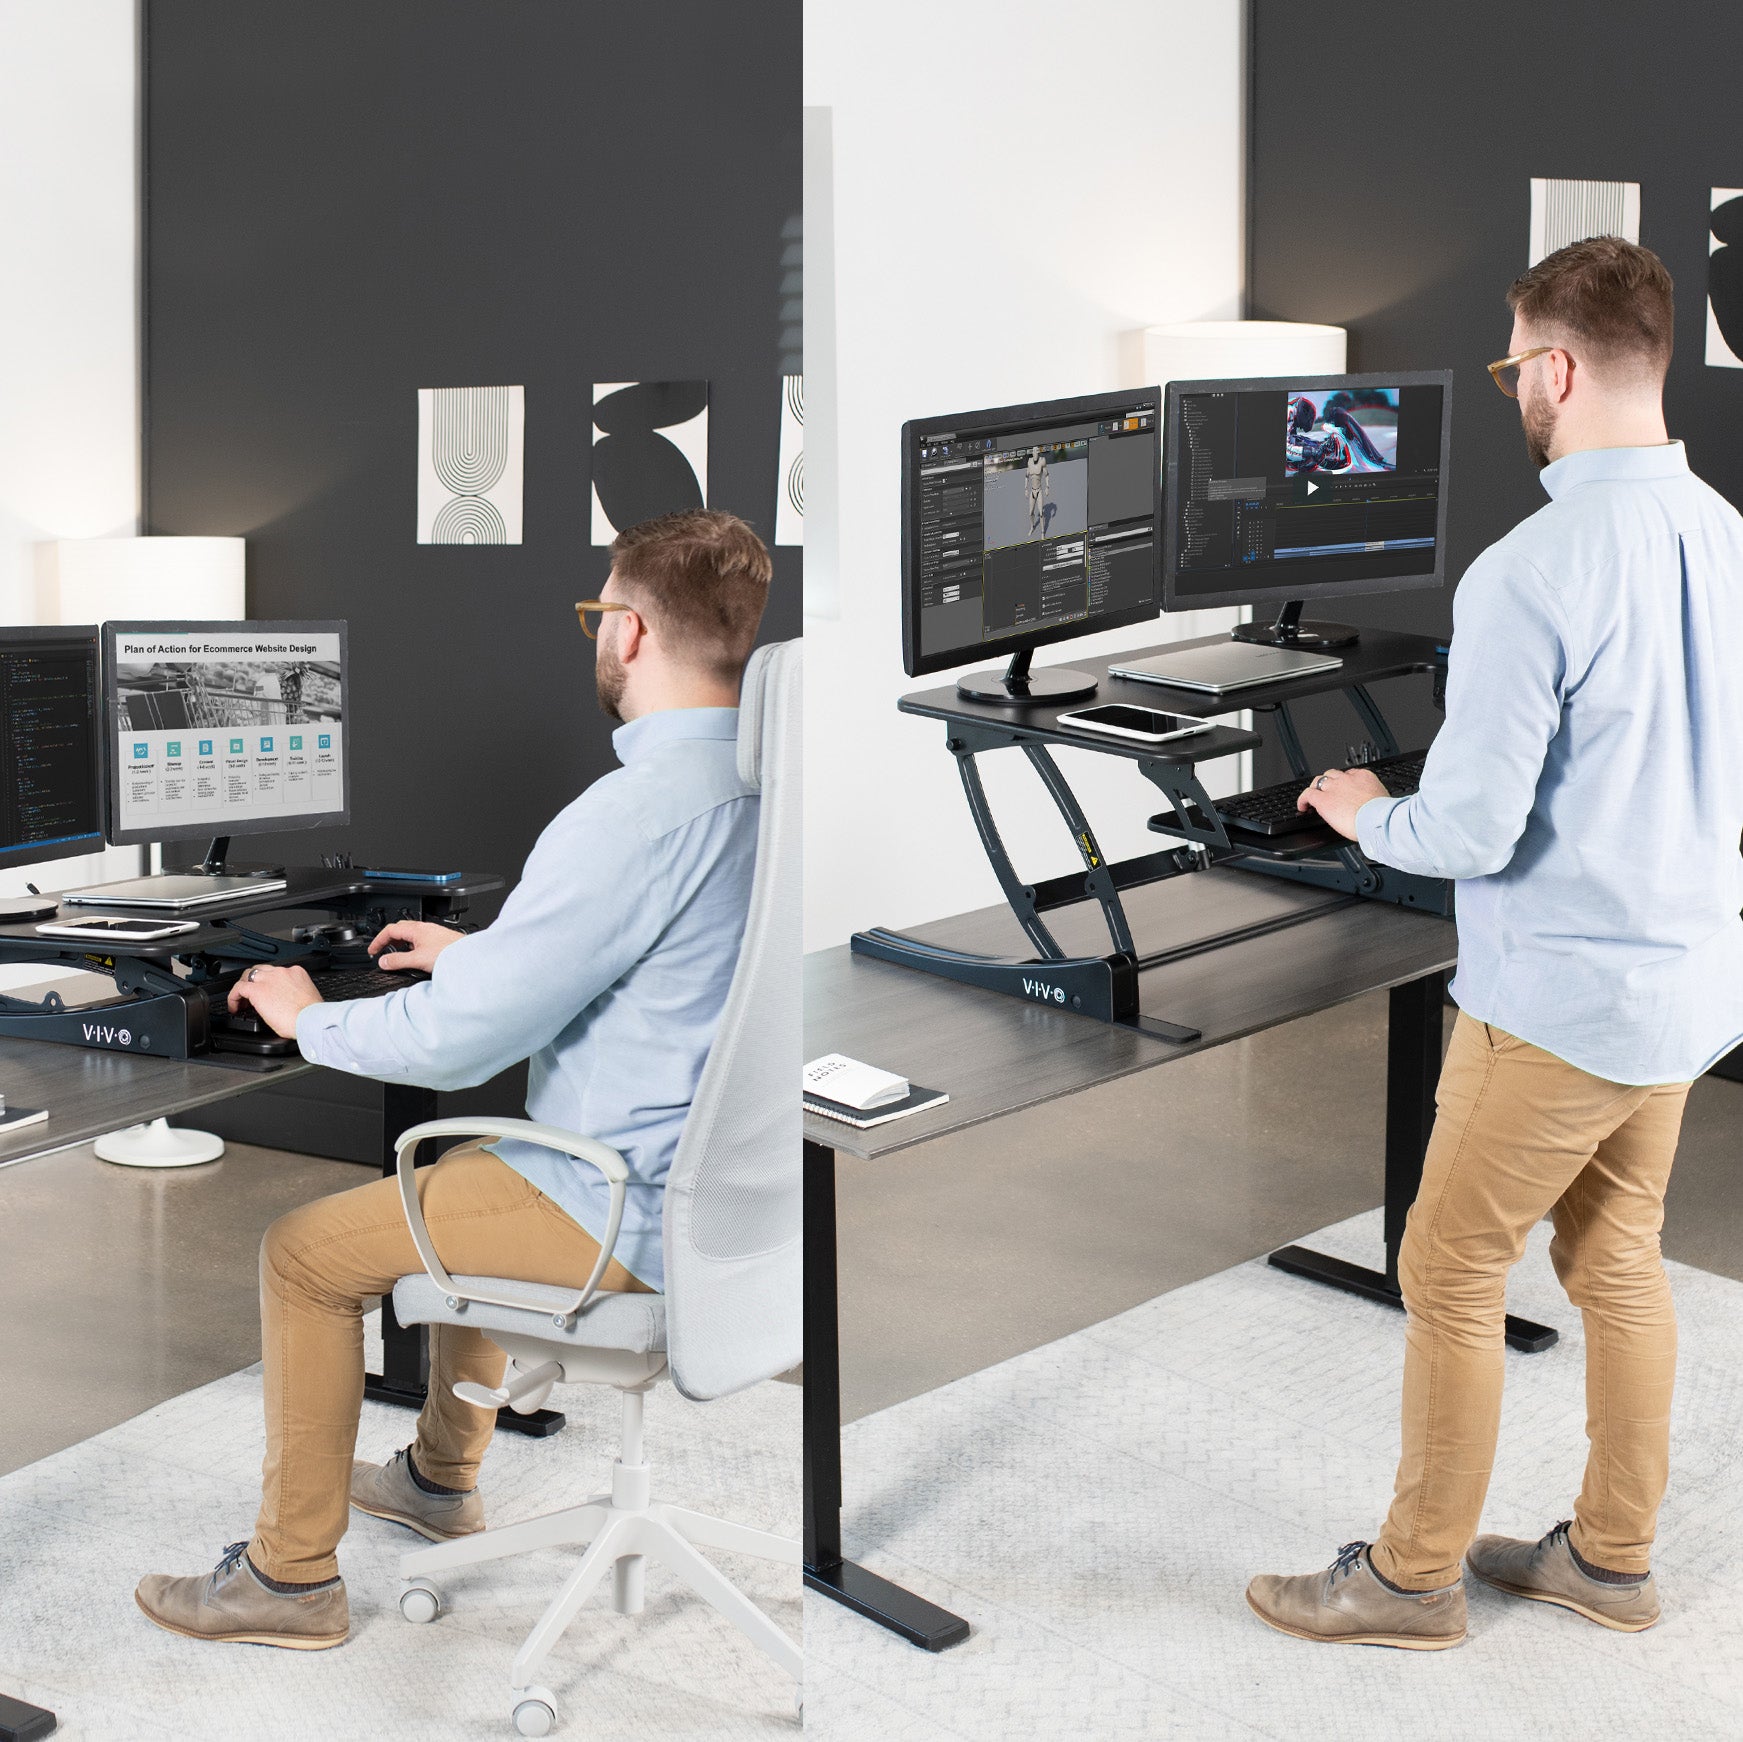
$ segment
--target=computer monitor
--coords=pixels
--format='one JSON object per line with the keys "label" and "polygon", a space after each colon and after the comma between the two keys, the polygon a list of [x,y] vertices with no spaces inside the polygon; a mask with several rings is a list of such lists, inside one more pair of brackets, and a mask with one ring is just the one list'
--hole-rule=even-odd
{"label": "computer monitor", "polygon": [[97,627],[0,627],[0,867],[21,866],[100,851],[104,845],[100,665]]}
{"label": "computer monitor", "polygon": [[1160,392],[1146,388],[909,421],[902,431],[903,655],[908,676],[947,669],[989,652],[1011,656],[1005,672],[977,672],[957,682],[963,695],[1002,702],[1060,701],[1094,692],[1094,678],[1058,667],[1029,671],[1034,647],[1157,617],[1160,609]]}
{"label": "computer monitor", "polygon": [[109,726],[108,837],[116,845],[208,838],[215,842],[204,869],[220,872],[228,836],[342,825],[349,820],[345,703],[346,625],[342,622],[225,622],[202,623],[122,622],[103,625],[103,662]]}
{"label": "computer monitor", "polygon": [[1277,621],[1243,624],[1235,638],[1310,649],[1346,645],[1358,637],[1347,625],[1300,622],[1303,601],[1444,585],[1452,372],[1442,371],[1170,382],[1165,395],[1163,607],[1167,611],[1280,603]]}

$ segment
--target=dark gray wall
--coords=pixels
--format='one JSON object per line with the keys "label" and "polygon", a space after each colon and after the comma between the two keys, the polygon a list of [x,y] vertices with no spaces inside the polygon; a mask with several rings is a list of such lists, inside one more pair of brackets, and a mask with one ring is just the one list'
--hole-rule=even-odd
{"label": "dark gray wall", "polygon": [[[1670,431],[1685,440],[1694,469],[1733,500],[1743,504],[1743,373],[1703,363],[1709,188],[1743,186],[1743,131],[1737,124],[1736,69],[1743,52],[1743,13],[1729,0],[1687,0],[1646,10],[1618,0],[1561,8],[1468,0],[1453,8],[1352,0],[1333,15],[1282,0],[1253,0],[1251,24],[1249,311],[1253,317],[1335,322],[1349,328],[1351,369],[1452,367],[1455,374],[1448,573],[1456,579],[1482,549],[1545,501],[1519,434],[1517,408],[1492,387],[1483,365],[1505,353],[1511,324],[1503,293],[1526,265],[1531,176],[1639,181],[1642,242],[1663,256],[1678,285],[1676,352],[1666,391]],[[1431,633],[1451,630],[1451,590],[1316,604],[1320,615]],[[1410,743],[1426,743],[1437,719],[1419,692],[1387,694]],[[1352,717],[1325,704],[1307,717],[1315,742],[1328,751],[1356,736]]]}
{"label": "dark gray wall", "polygon": [[[334,849],[391,863],[458,865],[516,875],[543,823],[614,761],[572,604],[604,583],[608,558],[589,544],[590,407],[593,381],[710,380],[710,503],[740,512],[773,540],[781,370],[798,368],[793,255],[800,202],[799,0],[623,6],[520,0],[149,0],[146,10],[145,441],[147,531],[246,535],[252,616],[347,618],[351,633],[352,825],[237,844],[239,850],[305,864]],[[504,548],[415,544],[416,389],[465,384],[526,386],[525,543]],[[800,632],[800,552],[778,550],[767,638]],[[315,1093],[355,1098],[331,1079]]]}

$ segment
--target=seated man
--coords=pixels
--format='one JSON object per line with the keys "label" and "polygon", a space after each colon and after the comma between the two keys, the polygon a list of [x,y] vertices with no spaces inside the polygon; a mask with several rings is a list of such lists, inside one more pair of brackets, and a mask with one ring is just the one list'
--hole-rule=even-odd
{"label": "seated man", "polygon": [[[581,620],[597,641],[597,689],[622,767],[596,782],[548,825],[494,924],[470,937],[431,923],[393,923],[370,944],[386,965],[430,969],[430,981],[377,998],[327,1005],[301,968],[254,967],[233,992],[313,1062],[375,1078],[449,1089],[478,1084],[527,1058],[530,1118],[597,1138],[622,1152],[630,1171],[625,1213],[604,1289],[659,1290],[663,1188],[735,969],[754,872],[759,800],[736,771],[737,695],[769,592],[770,555],[746,523],[719,511],[670,514],[619,534],[603,596]],[[144,1578],[135,1596],[156,1624],[194,1638],[321,1649],[347,1638],[348,1608],[335,1554],[352,1503],[437,1541],[484,1528],[476,1477],[495,1417],[452,1396],[456,1380],[499,1386],[506,1357],[476,1330],[431,1326],[429,1391],[413,1443],[382,1468],[352,1463],[363,1385],[363,1305],[421,1267],[391,1178],[293,1210],[269,1228],[260,1254],[266,1439],[262,1505],[252,1540],[231,1546],[212,1575]],[[508,1140],[456,1148],[417,1175],[420,1199],[436,1247],[451,1270],[578,1286],[598,1260],[609,1190],[589,1163]]]}

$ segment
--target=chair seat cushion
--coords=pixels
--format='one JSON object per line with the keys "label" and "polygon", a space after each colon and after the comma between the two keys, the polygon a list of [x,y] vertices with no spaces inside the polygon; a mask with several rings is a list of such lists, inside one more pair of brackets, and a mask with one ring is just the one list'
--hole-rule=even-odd
{"label": "chair seat cushion", "polygon": [[661,1294],[598,1292],[565,1331],[553,1323],[555,1313],[574,1299],[576,1290],[505,1279],[458,1275],[453,1279],[462,1289],[476,1287],[507,1299],[526,1302],[524,1310],[472,1301],[451,1309],[446,1297],[431,1278],[422,1272],[399,1279],[393,1290],[394,1311],[402,1324],[446,1323],[469,1326],[488,1335],[493,1331],[509,1332],[575,1348],[597,1348],[641,1354],[665,1351],[666,1343],[665,1299]]}

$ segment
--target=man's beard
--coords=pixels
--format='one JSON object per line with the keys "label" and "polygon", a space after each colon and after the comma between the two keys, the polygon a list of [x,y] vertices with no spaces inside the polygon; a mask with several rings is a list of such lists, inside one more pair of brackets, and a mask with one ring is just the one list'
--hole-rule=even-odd
{"label": "man's beard", "polygon": [[1550,464],[1550,448],[1554,437],[1557,419],[1542,394],[1532,394],[1520,399],[1522,426],[1529,456],[1534,464],[1541,470]]}
{"label": "man's beard", "polygon": [[613,647],[602,639],[597,645],[596,664],[596,684],[599,706],[607,717],[622,723],[621,705],[626,686],[627,674]]}

